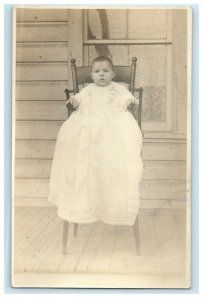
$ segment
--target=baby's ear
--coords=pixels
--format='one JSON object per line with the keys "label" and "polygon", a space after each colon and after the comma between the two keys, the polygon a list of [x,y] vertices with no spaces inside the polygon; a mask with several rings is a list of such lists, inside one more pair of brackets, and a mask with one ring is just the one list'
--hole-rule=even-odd
{"label": "baby's ear", "polygon": [[113,71],[112,74],[112,78],[116,77],[115,76],[115,71]]}

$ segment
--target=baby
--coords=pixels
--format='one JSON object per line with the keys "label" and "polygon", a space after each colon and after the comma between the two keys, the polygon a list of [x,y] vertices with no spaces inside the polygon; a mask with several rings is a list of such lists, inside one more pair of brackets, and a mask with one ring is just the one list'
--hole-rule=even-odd
{"label": "baby", "polygon": [[[104,56],[100,56],[100,57],[95,58],[92,63],[92,68],[91,77],[95,85],[101,87],[105,87],[111,84],[112,81],[115,76],[115,74],[114,67],[112,62],[109,58]],[[78,98],[74,96],[71,96],[69,100],[70,102],[73,106],[75,108],[79,106],[80,102]],[[133,97],[132,99],[132,95],[129,95],[129,99],[126,102],[126,107],[131,103],[135,103],[138,105],[140,100]]]}
{"label": "baby", "polygon": [[110,59],[106,57],[98,57],[92,61],[92,70],[91,75],[93,82],[84,87],[80,92],[73,96],[70,100],[74,107],[78,107],[63,124],[60,130],[57,138],[50,179],[49,201],[55,204],[58,208],[58,215],[63,219],[69,222],[80,223],[88,223],[97,221],[101,221],[110,224],[132,225],[136,218],[139,208],[139,184],[143,168],[141,156],[142,136],[140,129],[137,122],[127,108],[130,103],[138,103],[138,100],[130,93],[126,87],[119,83],[113,81],[115,74],[114,68]]}

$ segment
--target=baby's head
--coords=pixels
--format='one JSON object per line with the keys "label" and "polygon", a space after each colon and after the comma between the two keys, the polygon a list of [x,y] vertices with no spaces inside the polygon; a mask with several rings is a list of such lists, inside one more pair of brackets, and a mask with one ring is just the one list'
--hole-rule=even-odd
{"label": "baby's head", "polygon": [[95,58],[92,63],[92,69],[91,76],[95,84],[98,86],[104,87],[110,84],[115,75],[113,63],[112,62],[108,57],[104,56],[100,56],[96,58]]}

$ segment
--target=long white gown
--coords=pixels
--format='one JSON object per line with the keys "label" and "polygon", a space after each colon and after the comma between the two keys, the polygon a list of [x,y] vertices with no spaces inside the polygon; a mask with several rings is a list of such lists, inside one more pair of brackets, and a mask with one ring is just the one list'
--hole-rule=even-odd
{"label": "long white gown", "polygon": [[75,95],[80,104],[77,110],[73,112],[69,119],[64,122],[59,132],[56,143],[51,173],[48,200],[56,205],[58,209],[58,214],[61,218],[70,222],[87,223],[98,221],[102,221],[109,224],[133,225],[139,209],[139,184],[141,177],[143,168],[141,156],[142,139],[142,135],[137,122],[132,115],[126,108],[127,102],[135,100],[132,94],[122,85],[118,83],[113,82],[105,87],[101,87],[97,86],[93,83],[83,88],[81,92]]}

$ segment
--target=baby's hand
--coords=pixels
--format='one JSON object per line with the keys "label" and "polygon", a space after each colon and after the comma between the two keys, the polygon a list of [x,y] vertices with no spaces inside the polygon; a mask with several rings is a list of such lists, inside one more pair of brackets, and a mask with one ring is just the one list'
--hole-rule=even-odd
{"label": "baby's hand", "polygon": [[72,96],[71,96],[69,100],[69,101],[73,106],[74,108],[78,107],[80,102],[79,101],[76,97]]}
{"label": "baby's hand", "polygon": [[130,102],[137,105],[139,105],[140,101],[138,98],[135,98]]}
{"label": "baby's hand", "polygon": [[135,98],[129,98],[126,103],[127,108],[130,104],[134,104],[139,105],[139,99],[138,99],[134,97]]}

